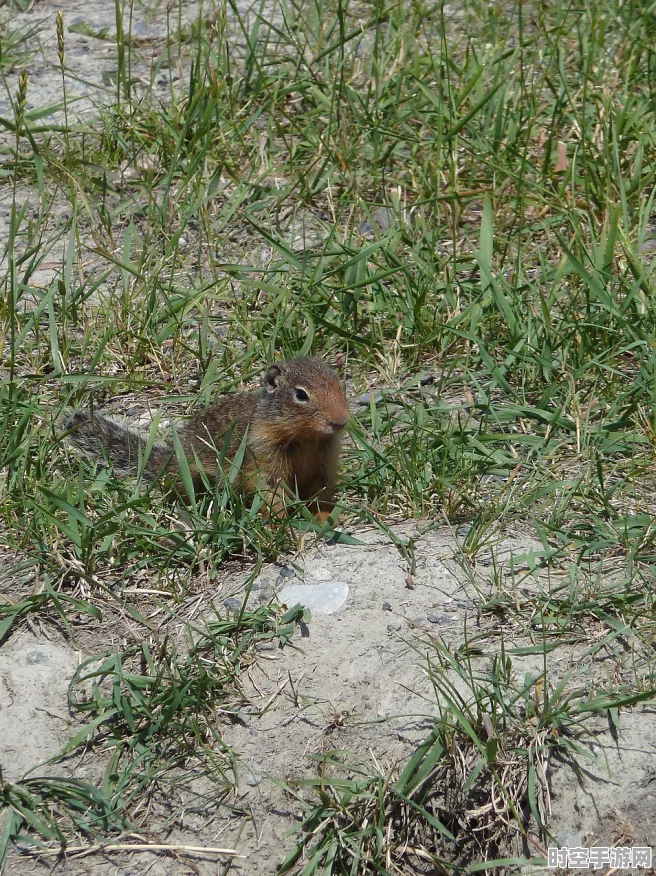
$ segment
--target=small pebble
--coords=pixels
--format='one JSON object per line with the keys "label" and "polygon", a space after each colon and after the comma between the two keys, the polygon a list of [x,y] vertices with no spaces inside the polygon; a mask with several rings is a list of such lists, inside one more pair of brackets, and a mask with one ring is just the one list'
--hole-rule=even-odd
{"label": "small pebble", "polygon": [[423,626],[427,626],[429,622],[428,618],[425,616],[418,616],[413,619],[413,623],[417,626],[421,627]]}
{"label": "small pebble", "polygon": [[382,605],[383,611],[392,611],[392,607],[390,603],[386,601]]}
{"label": "small pebble", "polygon": [[246,779],[246,784],[251,787],[255,787],[259,785],[262,780],[262,776],[255,774],[253,774]]}
{"label": "small pebble", "polygon": [[232,612],[237,613],[241,612],[243,604],[243,600],[235,597],[230,597],[225,599],[223,604],[228,610]]}
{"label": "small pebble", "polygon": [[268,651],[272,651],[276,650],[277,646],[272,642],[260,642],[255,645],[256,650],[261,652]]}
{"label": "small pebble", "polygon": [[274,588],[270,584],[266,584],[259,592],[258,597],[261,604],[269,601],[274,598],[275,594]]}
{"label": "small pebble", "polygon": [[387,630],[390,632],[396,632],[402,629],[402,622],[399,620],[391,621],[391,622],[387,626]]}
{"label": "small pebble", "polygon": [[649,253],[656,250],[656,226],[650,225],[648,228],[644,241],[640,249],[640,253]]}
{"label": "small pebble", "polygon": [[433,624],[447,624],[451,622],[450,619],[444,616],[433,613],[428,613],[427,618],[428,621]]}
{"label": "small pebble", "polygon": [[391,208],[382,206],[376,209],[372,216],[373,224],[368,220],[363,221],[359,227],[359,234],[363,236],[373,235],[375,227],[381,235],[388,231],[395,222],[396,218],[394,211]]}
{"label": "small pebble", "polygon": [[355,400],[355,404],[361,406],[369,406],[373,398],[374,404],[382,400],[383,396],[381,392],[372,393],[365,393],[356,399]]}
{"label": "small pebble", "polygon": [[377,208],[373,215],[373,218],[381,232],[387,231],[396,220],[396,216],[394,210],[388,207],[382,206]]}
{"label": "small pebble", "polygon": [[428,375],[426,376],[421,378],[420,381],[420,385],[423,386],[431,385],[435,380],[435,376],[433,375]]}
{"label": "small pebble", "polygon": [[279,573],[281,578],[287,578],[294,577],[296,573],[294,570],[287,567],[283,567]]}
{"label": "small pebble", "polygon": [[583,832],[578,832],[573,829],[565,831],[558,836],[557,841],[560,848],[565,847],[570,848],[583,846],[584,838]]}

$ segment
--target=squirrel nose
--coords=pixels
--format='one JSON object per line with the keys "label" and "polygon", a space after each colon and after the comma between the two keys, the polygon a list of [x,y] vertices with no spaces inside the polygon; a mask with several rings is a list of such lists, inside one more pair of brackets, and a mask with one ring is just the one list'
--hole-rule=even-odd
{"label": "squirrel nose", "polygon": [[334,431],[339,431],[343,429],[346,425],[349,419],[349,414],[344,414],[338,416],[331,420],[330,425]]}

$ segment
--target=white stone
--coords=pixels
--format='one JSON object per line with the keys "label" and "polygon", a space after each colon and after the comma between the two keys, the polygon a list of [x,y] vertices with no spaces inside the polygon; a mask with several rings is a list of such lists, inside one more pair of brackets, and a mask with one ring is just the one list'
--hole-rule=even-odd
{"label": "white stone", "polygon": [[287,585],[279,593],[279,599],[289,607],[299,603],[305,607],[309,608],[311,612],[318,614],[332,614],[339,610],[345,603],[349,593],[349,585],[344,581],[329,580],[321,583],[308,585],[296,584]]}

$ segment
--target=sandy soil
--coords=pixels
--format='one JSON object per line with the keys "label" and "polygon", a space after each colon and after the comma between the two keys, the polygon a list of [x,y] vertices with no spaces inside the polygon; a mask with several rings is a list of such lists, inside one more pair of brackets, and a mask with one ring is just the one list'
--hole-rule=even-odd
{"label": "sandy soil", "polygon": [[[234,848],[243,856],[234,860],[231,872],[271,874],[292,844],[298,815],[293,802],[277,783],[313,773],[306,755],[332,749],[348,749],[374,758],[384,771],[403,761],[429,730],[437,709],[434,691],[424,668],[436,635],[454,647],[489,628],[490,638],[482,637],[481,667],[500,652],[492,618],[479,615],[478,604],[496,594],[491,557],[479,556],[475,587],[453,559],[458,554],[455,535],[444,530],[425,535],[417,545],[417,567],[412,590],[408,587],[406,562],[388,541],[375,532],[357,532],[363,546],[321,545],[283,565],[270,565],[263,570],[251,598],[254,602],[293,581],[308,584],[337,579],[349,584],[349,596],[343,608],[331,615],[314,614],[305,633],[284,650],[262,651],[244,681],[249,703],[236,723],[226,723],[222,733],[237,755],[235,805],[249,817],[213,813],[207,821],[192,818],[165,838],[167,843]],[[653,789],[656,718],[653,710],[645,708],[625,713],[618,733],[599,720],[593,726],[596,737],[582,740],[590,758],[577,773],[554,757],[549,766],[551,793],[551,829],[563,844],[612,844],[622,838],[625,845],[653,844],[656,831]],[[2,648],[0,730],[8,780],[33,769],[73,735],[65,692],[76,663],[88,655],[76,651],[51,628],[48,639],[20,627]],[[136,852],[129,856],[108,854],[60,864],[57,871],[69,874],[121,872],[216,874],[216,859],[163,858]],[[501,563],[521,564],[521,556],[542,546],[529,536],[518,533],[493,545],[497,581]],[[549,684],[554,685],[578,662],[580,650],[565,645],[548,655]],[[220,587],[207,590],[206,601],[218,604],[241,591],[232,574]],[[541,671],[541,656],[513,656],[513,670],[517,678]],[[49,864],[11,857],[10,873],[44,872]],[[526,638],[506,630],[505,649],[526,645]],[[80,778],[93,778],[94,766],[85,761],[73,772]],[[586,682],[598,667],[581,665],[581,676]],[[524,598],[530,598],[531,582],[523,582]],[[398,534],[411,535],[415,529],[407,525]]]}

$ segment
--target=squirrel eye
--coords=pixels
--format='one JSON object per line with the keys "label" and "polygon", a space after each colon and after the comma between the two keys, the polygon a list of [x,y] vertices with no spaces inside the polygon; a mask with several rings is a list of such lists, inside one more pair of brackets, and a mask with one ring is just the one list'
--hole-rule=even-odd
{"label": "squirrel eye", "polygon": [[306,391],[299,387],[295,387],[295,395],[296,399],[300,402],[306,402],[310,399]]}

